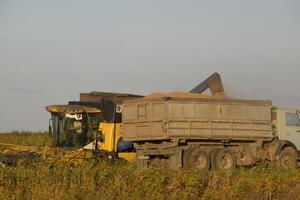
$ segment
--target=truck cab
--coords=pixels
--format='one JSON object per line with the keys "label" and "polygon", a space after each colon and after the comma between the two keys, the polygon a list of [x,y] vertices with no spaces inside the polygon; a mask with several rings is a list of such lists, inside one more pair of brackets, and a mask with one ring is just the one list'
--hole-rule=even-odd
{"label": "truck cab", "polygon": [[291,142],[297,149],[299,152],[300,148],[300,113],[299,111],[295,109],[275,108],[273,111],[273,124],[275,128],[275,135],[278,136],[279,140]]}

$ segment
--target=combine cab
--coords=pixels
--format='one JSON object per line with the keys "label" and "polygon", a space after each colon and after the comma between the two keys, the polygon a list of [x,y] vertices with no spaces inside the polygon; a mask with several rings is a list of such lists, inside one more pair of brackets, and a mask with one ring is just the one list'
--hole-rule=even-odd
{"label": "combine cab", "polygon": [[76,105],[56,105],[45,107],[51,113],[51,117],[49,127],[49,134],[53,136],[53,147],[65,147],[74,148],[83,147],[91,143],[96,136],[99,135],[99,125],[101,118],[103,114],[100,109],[92,107],[88,107]]}

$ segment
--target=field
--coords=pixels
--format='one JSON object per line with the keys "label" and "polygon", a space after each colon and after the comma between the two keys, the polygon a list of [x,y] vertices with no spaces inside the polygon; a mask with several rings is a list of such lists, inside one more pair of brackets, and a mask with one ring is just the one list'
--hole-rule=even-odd
{"label": "field", "polygon": [[[137,169],[134,165],[119,161],[114,162],[106,161],[101,161],[97,162],[85,162],[81,165],[77,167],[73,167],[66,163],[51,164],[42,162],[31,164],[20,162],[12,166],[0,166],[0,199],[34,199],[38,200],[49,199],[120,199],[127,200],[131,199],[136,200],[159,199],[185,199],[189,200],[198,199],[267,199],[299,199],[300,193],[300,170],[287,170],[267,165],[256,167],[249,169],[239,169],[233,172],[203,172],[179,170],[180,171],[172,171],[160,166],[152,167],[145,169]],[[35,145],[44,146],[51,145],[51,140],[46,133],[14,133],[0,134],[0,142],[28,145]]]}

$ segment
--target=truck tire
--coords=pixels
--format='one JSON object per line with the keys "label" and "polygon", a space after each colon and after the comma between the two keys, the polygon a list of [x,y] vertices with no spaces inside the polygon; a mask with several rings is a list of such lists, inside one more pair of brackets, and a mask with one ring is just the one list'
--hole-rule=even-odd
{"label": "truck tire", "polygon": [[232,170],[236,169],[237,165],[237,161],[235,156],[229,149],[221,148],[223,149],[216,150],[212,155],[212,165],[213,169],[218,170]]}
{"label": "truck tire", "polygon": [[198,148],[197,149],[189,150],[184,152],[183,157],[183,165],[185,169],[195,169],[201,171],[208,171],[210,168],[211,164],[209,155],[207,154],[205,150]]}
{"label": "truck tire", "polygon": [[279,166],[285,168],[296,168],[297,164],[297,154],[296,150],[292,147],[289,146],[282,149],[279,154],[278,163]]}

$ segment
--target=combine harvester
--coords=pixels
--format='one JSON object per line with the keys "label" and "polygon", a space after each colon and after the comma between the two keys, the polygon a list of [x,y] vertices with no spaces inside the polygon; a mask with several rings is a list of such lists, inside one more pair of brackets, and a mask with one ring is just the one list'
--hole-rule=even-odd
{"label": "combine harvester", "polygon": [[49,121],[49,134],[52,138],[53,142],[53,147],[45,147],[27,146],[8,144],[0,144],[1,153],[0,158],[2,163],[13,163],[20,159],[33,160],[43,160],[59,162],[69,162],[76,165],[83,160],[105,157],[114,158],[121,158],[131,162],[135,159],[136,154],[134,152],[132,142],[123,142],[121,135],[121,116],[119,104],[126,99],[133,99],[142,98],[142,96],[129,94],[94,92],[89,93],[80,93],[80,101],[72,101],[65,105],[57,105],[47,106],[45,109],[51,113],[51,117]]}

